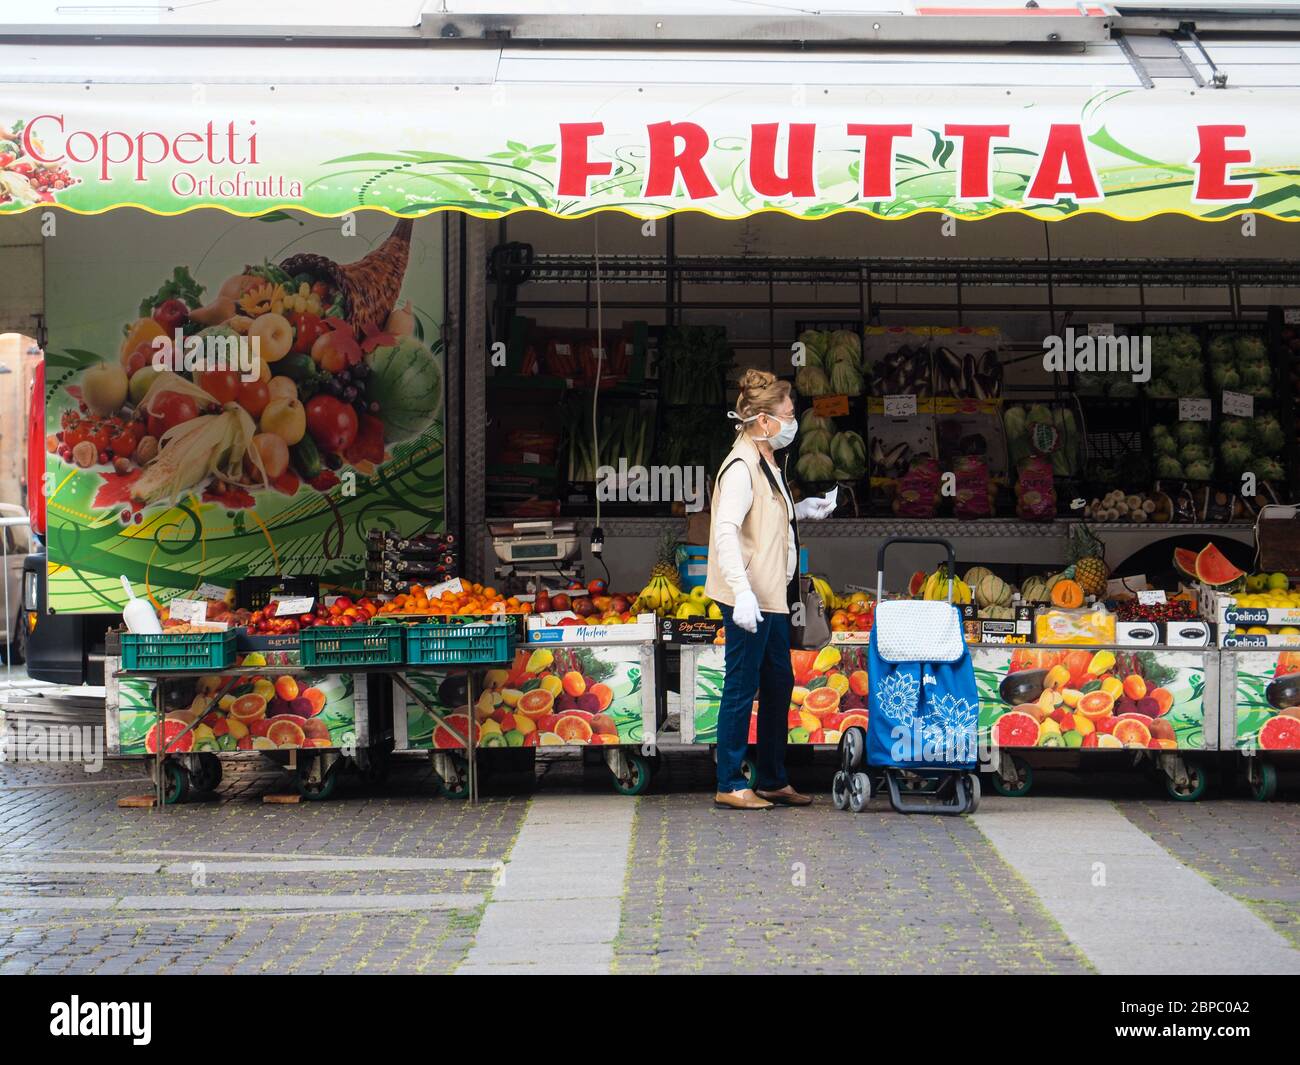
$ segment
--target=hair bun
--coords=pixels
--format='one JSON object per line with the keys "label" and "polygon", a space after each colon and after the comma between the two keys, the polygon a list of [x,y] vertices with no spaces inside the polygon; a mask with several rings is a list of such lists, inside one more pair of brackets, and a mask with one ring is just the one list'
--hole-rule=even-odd
{"label": "hair bun", "polygon": [[738,382],[739,389],[742,393],[767,389],[777,380],[774,374],[754,368],[750,368],[743,373]]}

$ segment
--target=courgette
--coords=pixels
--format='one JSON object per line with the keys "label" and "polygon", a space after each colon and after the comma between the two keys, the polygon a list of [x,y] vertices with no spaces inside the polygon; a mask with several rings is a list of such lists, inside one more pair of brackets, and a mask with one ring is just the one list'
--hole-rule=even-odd
{"label": "courgette", "polygon": [[304,480],[310,483],[321,474],[323,467],[321,456],[319,450],[310,435],[306,434],[299,442],[290,447],[291,460],[294,467]]}

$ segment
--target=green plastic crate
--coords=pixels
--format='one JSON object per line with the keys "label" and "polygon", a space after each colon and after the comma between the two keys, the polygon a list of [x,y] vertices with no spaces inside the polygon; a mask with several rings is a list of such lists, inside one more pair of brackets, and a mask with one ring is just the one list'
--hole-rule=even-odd
{"label": "green plastic crate", "polygon": [[217,670],[228,668],[234,664],[236,648],[236,630],[228,629],[220,632],[200,633],[162,633],[158,634],[124,633],[121,637],[121,654],[124,669],[128,671]]}
{"label": "green plastic crate", "polygon": [[406,629],[407,662],[415,664],[444,665],[507,662],[512,660],[516,637],[515,623],[507,622],[487,622],[458,625],[436,624],[413,625]]}
{"label": "green plastic crate", "polygon": [[362,626],[344,627],[325,626],[304,628],[299,634],[301,664],[305,667],[325,666],[392,665],[404,662],[404,642],[402,630],[382,624]]}

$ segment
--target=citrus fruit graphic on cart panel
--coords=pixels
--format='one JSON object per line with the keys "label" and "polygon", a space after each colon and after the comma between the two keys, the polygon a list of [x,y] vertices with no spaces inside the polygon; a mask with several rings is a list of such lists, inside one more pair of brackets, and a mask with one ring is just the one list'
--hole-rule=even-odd
{"label": "citrus fruit graphic on cart panel", "polygon": [[[867,649],[866,645],[844,644],[828,646],[815,650],[794,650],[790,652],[794,684],[787,712],[787,742],[792,744],[835,745],[847,728],[867,726],[869,682],[866,669]],[[716,743],[718,714],[725,678],[725,646],[702,647],[697,658],[694,700],[695,741],[702,743]],[[751,710],[749,742],[757,742],[757,704]]]}
{"label": "citrus fruit graphic on cart panel", "polygon": [[1236,695],[1236,748],[1257,750],[1300,752],[1300,650],[1236,652],[1237,668]]}
{"label": "citrus fruit graphic on cart panel", "polygon": [[[642,743],[644,733],[641,653],[639,645],[592,645],[588,647],[520,647],[510,668],[476,670],[472,714],[475,725],[475,743],[482,748]],[[434,672],[408,675],[408,682],[437,708],[445,723],[439,724],[426,709],[408,697],[405,702],[407,749],[460,749],[470,715],[468,684],[463,674]]]}
{"label": "citrus fruit graphic on cart panel", "polygon": [[119,683],[117,709],[120,753],[127,755],[164,753],[217,753],[254,750],[350,747],[357,741],[353,675],[347,674],[314,674],[297,676],[242,676],[226,691],[224,678],[216,675],[167,682],[166,713],[160,730],[157,722],[152,683],[128,678]]}
{"label": "citrus fruit graphic on cart panel", "polygon": [[123,606],[122,574],[158,604],[207,584],[230,589],[241,576],[317,573],[331,586],[357,587],[364,577],[365,531],[374,527],[409,534],[445,528],[441,253],[444,223],[439,219],[401,220],[365,214],[331,224],[284,212],[246,221],[212,210],[166,219],[126,210],[65,222],[47,248],[46,454],[50,607],[61,612],[118,612]]}
{"label": "citrus fruit graphic on cart panel", "polygon": [[988,646],[970,648],[980,697],[980,743],[1003,747],[1037,747],[1070,749],[1123,748],[1204,750],[1204,656],[1199,652],[1163,650],[1145,651]]}

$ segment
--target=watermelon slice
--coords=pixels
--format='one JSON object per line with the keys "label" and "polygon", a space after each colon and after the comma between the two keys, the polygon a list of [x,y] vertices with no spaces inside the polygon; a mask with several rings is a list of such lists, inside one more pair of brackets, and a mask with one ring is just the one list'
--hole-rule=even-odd
{"label": "watermelon slice", "polygon": [[1223,591],[1232,590],[1245,581],[1246,573],[1231,564],[1229,560],[1212,544],[1207,544],[1195,558],[1195,576],[1198,581],[1210,587]]}
{"label": "watermelon slice", "polygon": [[1196,569],[1197,554],[1189,549],[1183,548],[1175,548],[1173,559],[1174,566],[1181,574],[1192,580],[1197,580]]}

